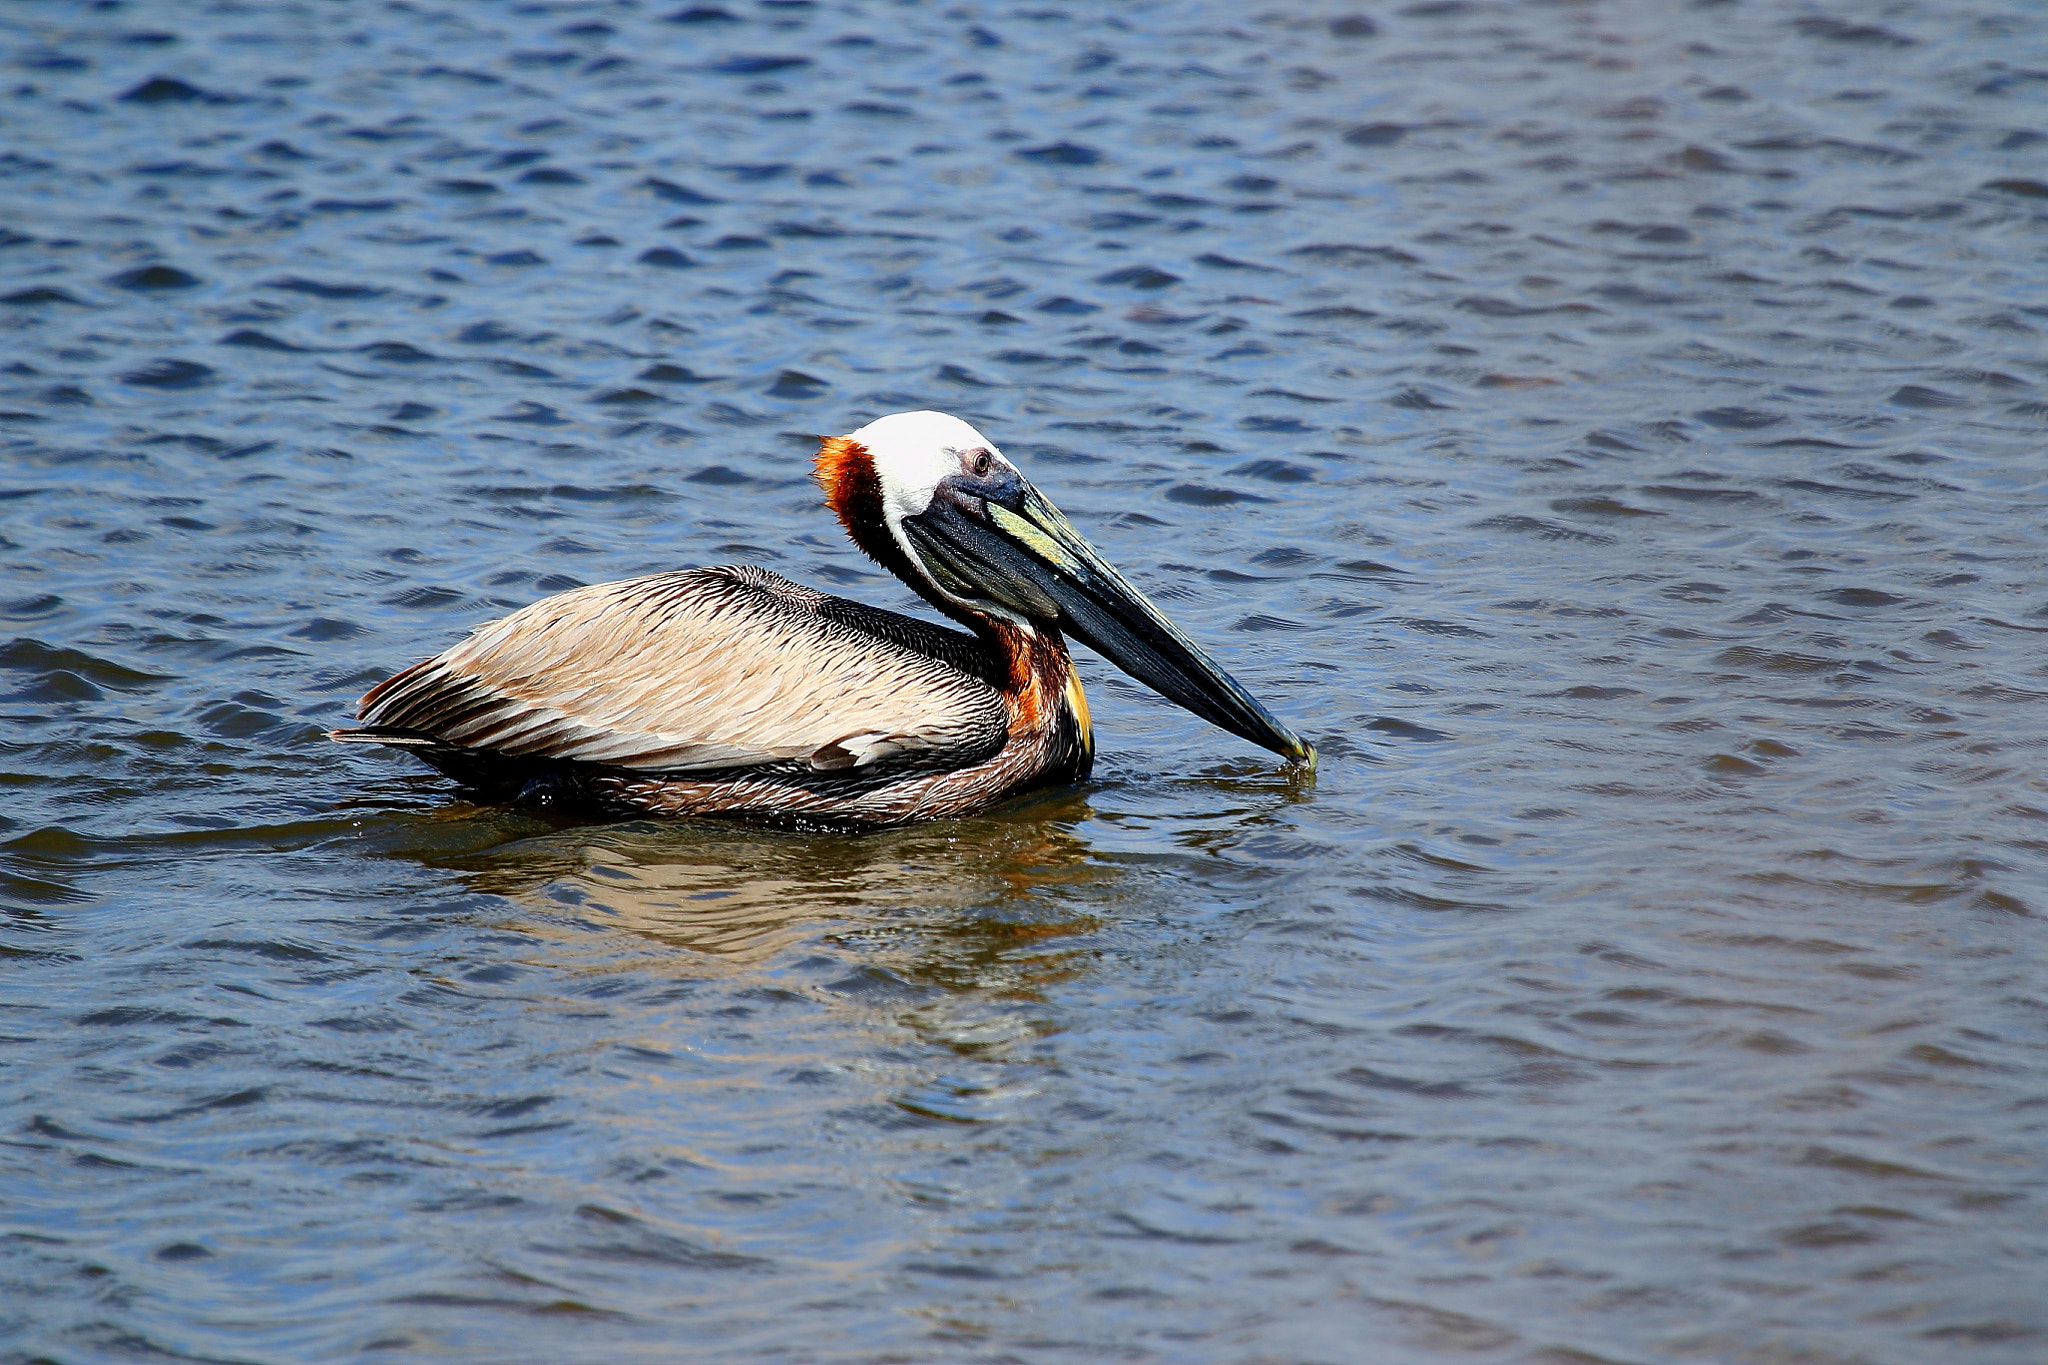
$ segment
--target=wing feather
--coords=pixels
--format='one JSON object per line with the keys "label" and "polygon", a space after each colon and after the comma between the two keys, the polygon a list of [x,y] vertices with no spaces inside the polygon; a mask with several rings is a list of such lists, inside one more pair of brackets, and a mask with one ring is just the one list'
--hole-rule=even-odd
{"label": "wing feather", "polygon": [[426,734],[445,744],[515,756],[580,761],[651,771],[725,769],[798,759],[819,770],[856,768],[903,755],[974,757],[1001,747],[1008,716],[997,688],[954,661],[972,659],[973,638],[900,618],[913,629],[863,630],[852,605],[756,568],[686,570],[588,587],[551,597],[482,627],[448,651],[389,678],[365,697],[358,715],[366,724]]}

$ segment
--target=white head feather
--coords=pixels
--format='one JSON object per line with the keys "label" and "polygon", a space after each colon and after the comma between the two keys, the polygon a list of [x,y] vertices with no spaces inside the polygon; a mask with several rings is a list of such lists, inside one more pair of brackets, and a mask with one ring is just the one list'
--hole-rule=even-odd
{"label": "white head feather", "polygon": [[[968,469],[976,452],[987,450],[1000,467],[1015,468],[985,436],[969,423],[950,414],[927,410],[892,414],[877,419],[847,436],[867,449],[881,490],[883,516],[891,536],[913,564],[923,560],[902,530],[902,521],[928,510],[940,480]],[[1001,616],[1030,629],[1029,622],[1007,609],[988,601],[966,602],[932,583],[933,587],[950,599],[977,610]]]}
{"label": "white head feather", "polygon": [[944,477],[963,471],[962,453],[986,449],[1001,460],[996,447],[972,425],[949,414],[933,411],[915,411],[882,416],[848,436],[868,450],[881,488],[885,516],[893,533],[901,518],[918,515],[928,508],[937,485]]}

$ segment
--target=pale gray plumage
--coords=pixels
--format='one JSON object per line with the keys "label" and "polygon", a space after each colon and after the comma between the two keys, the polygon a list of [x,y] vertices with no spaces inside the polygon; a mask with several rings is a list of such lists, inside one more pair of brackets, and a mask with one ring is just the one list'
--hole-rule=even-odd
{"label": "pale gray plumage", "polygon": [[1001,747],[1008,719],[998,689],[944,657],[973,655],[973,637],[901,617],[828,596],[758,568],[723,567],[660,574],[578,589],[545,599],[481,628],[443,654],[397,676],[367,697],[362,719],[370,726],[430,733],[440,744],[525,759],[565,760],[639,771],[702,772],[794,761],[820,772],[862,768],[887,758],[926,754],[955,764]]}

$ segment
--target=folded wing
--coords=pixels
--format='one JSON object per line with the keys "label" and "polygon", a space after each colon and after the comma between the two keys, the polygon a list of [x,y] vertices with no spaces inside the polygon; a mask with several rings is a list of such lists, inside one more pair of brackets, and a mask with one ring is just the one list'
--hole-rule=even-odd
{"label": "folded wing", "polygon": [[375,730],[423,735],[436,744],[518,757],[581,761],[646,771],[720,770],[796,760],[819,771],[861,768],[894,757],[968,762],[1002,747],[1008,718],[1000,693],[987,682],[929,653],[833,619],[840,601],[757,568],[692,569],[588,587],[551,597],[482,627],[448,651],[390,678],[364,697],[358,717]]}

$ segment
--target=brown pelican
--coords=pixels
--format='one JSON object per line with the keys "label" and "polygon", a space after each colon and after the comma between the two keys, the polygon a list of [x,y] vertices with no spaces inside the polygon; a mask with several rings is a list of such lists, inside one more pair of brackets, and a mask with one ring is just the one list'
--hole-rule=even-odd
{"label": "brown pelican", "polygon": [[533,603],[374,687],[360,702],[361,728],[330,732],[335,740],[398,746],[465,784],[519,800],[586,804],[617,812],[729,817],[794,827],[869,828],[971,812],[1028,789],[1085,779],[1094,759],[1088,707],[1062,635],[1070,634],[1180,706],[1304,766],[1315,754],[1090,548],[1068,520],[972,425],[929,410],[885,416],[846,436],[823,438],[814,474],[853,542],[968,633],[829,595],[749,565],[684,570],[580,588]]}

